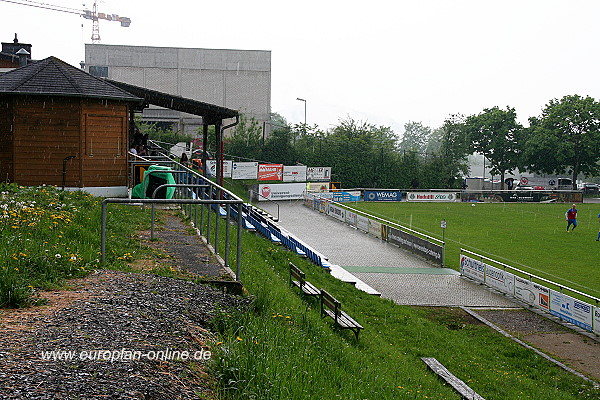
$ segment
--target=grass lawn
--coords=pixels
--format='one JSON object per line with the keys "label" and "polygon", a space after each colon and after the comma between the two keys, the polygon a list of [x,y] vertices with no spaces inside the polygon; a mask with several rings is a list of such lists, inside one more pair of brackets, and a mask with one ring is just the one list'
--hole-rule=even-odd
{"label": "grass lawn", "polygon": [[474,206],[468,203],[376,203],[353,203],[352,207],[441,239],[442,235],[441,220],[447,220],[447,228],[445,232],[446,250],[446,266],[459,269],[459,253],[461,247],[484,255],[596,297],[600,297],[600,242],[595,241],[600,226],[598,219],[600,204],[578,204],[578,227],[572,232],[566,232],[565,211],[570,208],[570,204],[492,203],[478,203]]}
{"label": "grass lawn", "polygon": [[[250,312],[224,312],[214,324],[221,334],[220,342],[215,348],[211,371],[218,379],[224,398],[233,399],[461,399],[457,394],[426,368],[420,357],[434,357],[486,399],[591,399],[600,396],[598,392],[535,354],[466,316],[461,310],[441,308],[419,308],[397,305],[388,300],[366,294],[332,277],[321,268],[257,235],[244,232],[244,257],[242,261],[242,279],[248,292],[256,298]],[[306,279],[318,287],[325,289],[341,301],[343,309],[365,327],[357,343],[352,332],[337,330],[329,318],[320,319],[318,302],[314,299],[305,299],[288,282],[288,261],[295,262],[306,274]]]}
{"label": "grass lawn", "polygon": [[[243,232],[242,280],[247,291],[254,299],[249,310],[224,310],[213,323],[221,337],[212,345],[213,355],[209,370],[218,381],[220,397],[226,399],[461,399],[456,393],[425,367],[420,357],[434,357],[486,399],[535,399],[546,398],[555,400],[598,399],[600,395],[597,389],[466,316],[460,310],[399,306],[386,299],[371,296],[335,279],[321,268],[253,233]],[[100,200],[81,193],[63,193],[53,189],[23,188],[10,185],[0,188],[2,216],[0,251],[0,294],[5,293],[3,306],[27,306],[27,298],[36,288],[59,284],[65,278],[84,275],[98,266]],[[110,209],[107,263],[113,267],[127,267],[125,262],[154,254],[131,238],[138,222],[147,228],[148,214],[137,207],[115,207]],[[342,302],[343,309],[365,327],[357,343],[352,332],[337,330],[329,318],[321,319],[317,301],[304,299],[288,283],[288,261],[299,266],[313,284],[328,291]],[[22,294],[18,299],[14,298],[15,290]]]}

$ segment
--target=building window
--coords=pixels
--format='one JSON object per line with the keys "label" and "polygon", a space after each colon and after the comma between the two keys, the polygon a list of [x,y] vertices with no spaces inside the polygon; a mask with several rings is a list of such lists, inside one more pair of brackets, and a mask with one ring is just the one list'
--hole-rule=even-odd
{"label": "building window", "polygon": [[89,66],[89,73],[94,76],[108,78],[108,66]]}

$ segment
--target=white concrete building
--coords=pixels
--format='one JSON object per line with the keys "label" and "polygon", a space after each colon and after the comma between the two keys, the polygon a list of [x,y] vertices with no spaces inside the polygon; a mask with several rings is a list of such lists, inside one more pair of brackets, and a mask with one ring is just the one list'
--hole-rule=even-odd
{"label": "white concrete building", "polygon": [[[85,44],[85,70],[94,75],[138,86],[237,110],[246,115],[249,119],[253,117],[268,131],[271,109],[271,52],[264,50],[234,50],[113,45],[95,44]],[[143,120],[156,123],[165,128],[169,126],[184,133],[193,134],[201,127],[202,121],[200,117],[152,106],[143,111]]]}

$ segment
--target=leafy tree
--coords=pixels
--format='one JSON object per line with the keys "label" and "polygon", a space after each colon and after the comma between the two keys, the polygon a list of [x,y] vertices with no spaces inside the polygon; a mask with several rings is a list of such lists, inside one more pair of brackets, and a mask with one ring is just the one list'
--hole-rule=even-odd
{"label": "leafy tree", "polygon": [[426,151],[427,141],[431,133],[431,128],[425,126],[420,122],[409,122],[404,125],[405,131],[401,139],[399,147],[401,151],[408,151],[420,153],[424,153]]}
{"label": "leafy tree", "polygon": [[257,120],[253,116],[249,121],[244,114],[240,114],[240,118],[239,122],[234,128],[233,132],[229,138],[224,139],[225,145],[225,153],[231,156],[246,159],[257,159],[261,153],[261,149],[263,130]]}
{"label": "leafy tree", "polygon": [[297,157],[293,143],[295,135],[289,127],[274,127],[266,140],[262,149],[261,155],[261,159],[271,162],[280,163],[288,165],[293,165],[297,162]]}
{"label": "leafy tree", "polygon": [[148,138],[154,141],[163,142],[158,144],[167,150],[174,145],[180,142],[192,142],[192,135],[182,133],[178,131],[175,131],[171,128],[164,128],[155,123],[147,122],[143,121],[141,115],[137,115],[134,120],[135,126],[139,129],[141,134],[148,135]]}
{"label": "leafy tree", "polygon": [[342,121],[323,138],[323,151],[327,156],[328,164],[332,167],[337,179],[343,182],[344,187],[375,187],[383,184],[382,175],[386,175],[386,163],[392,162],[396,141],[396,137],[389,127],[377,127],[373,125],[348,118]]}
{"label": "leafy tree", "polygon": [[468,175],[468,155],[472,153],[473,149],[472,144],[465,127],[465,117],[461,115],[457,114],[448,117],[440,128],[435,129],[429,137],[427,144],[428,164],[428,173],[430,176],[427,180],[427,186],[431,188],[462,188],[462,176]]}
{"label": "leafy tree", "polygon": [[576,190],[576,180],[579,172],[588,176],[600,173],[600,103],[588,96],[584,98],[578,95],[568,95],[559,100],[553,99],[545,106],[540,117],[530,117],[530,127],[526,133],[526,138],[523,164],[531,171],[546,173],[563,174],[566,170],[572,174],[573,189]]}
{"label": "leafy tree", "polygon": [[517,140],[519,133],[523,128],[516,120],[516,114],[515,109],[507,107],[505,111],[497,107],[494,107],[489,109],[485,108],[481,114],[469,116],[465,122],[466,131],[469,135],[476,151],[481,153],[489,160],[492,174],[500,174],[502,187],[504,189],[504,179],[506,171],[510,172],[518,166],[519,162],[519,147]]}

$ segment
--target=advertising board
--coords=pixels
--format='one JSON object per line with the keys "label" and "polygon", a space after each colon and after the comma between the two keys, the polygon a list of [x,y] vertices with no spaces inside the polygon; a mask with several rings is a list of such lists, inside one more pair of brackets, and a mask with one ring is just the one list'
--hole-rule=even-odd
{"label": "advertising board", "polygon": [[258,175],[258,162],[233,162],[232,167],[232,179],[249,179],[256,180]]}
{"label": "advertising board", "polygon": [[593,312],[592,314],[593,306],[587,303],[578,300],[562,293],[550,289],[550,313],[585,330],[592,331]]}
{"label": "advertising board", "polygon": [[329,191],[329,183],[323,182],[308,182],[306,185],[307,190],[313,192],[325,192]]}
{"label": "advertising board", "polygon": [[329,181],[331,178],[331,167],[307,167],[307,181]]}
{"label": "advertising board", "polygon": [[346,210],[345,218],[345,222],[349,225],[356,227],[358,215],[355,213],[348,210]]}
{"label": "advertising board", "polygon": [[337,202],[355,202],[360,201],[360,191],[355,191],[347,192],[342,191],[338,192],[320,192],[317,196],[323,198]]}
{"label": "advertising board", "polygon": [[283,182],[305,182],[307,177],[307,166],[283,166]]}
{"label": "advertising board", "polygon": [[283,174],[283,164],[259,164],[258,169],[258,174],[257,179],[260,181],[275,181],[282,180]]}
{"label": "advertising board", "polygon": [[369,220],[369,233],[376,237],[381,238],[382,238],[382,225],[379,221]]}
{"label": "advertising board", "polygon": [[327,214],[332,217],[340,221],[345,222],[345,210],[340,207],[330,203],[328,209]]}
{"label": "advertising board", "polygon": [[457,193],[445,192],[408,192],[405,200],[409,201],[420,202],[418,201],[427,202],[454,202],[458,200],[458,196]]}
{"label": "advertising board", "polygon": [[391,191],[379,190],[377,191],[365,190],[363,194],[364,201],[402,201],[402,191]]}
{"label": "advertising board", "polygon": [[594,312],[593,323],[594,333],[598,335],[600,335],[600,307],[594,307]]}
{"label": "advertising board", "polygon": [[280,184],[274,183],[276,184],[259,184],[259,192],[262,196],[259,196],[259,201],[276,200],[291,200],[302,199],[305,189],[305,185],[302,183],[294,183]]}
{"label": "advertising board", "polygon": [[366,217],[359,215],[357,217],[357,228],[364,232],[369,232],[369,219]]}
{"label": "advertising board", "polygon": [[442,246],[437,245],[415,236],[401,231],[395,228],[389,227],[387,234],[387,241],[400,247],[411,251],[416,254],[440,265],[442,264],[442,256],[443,250]]}
{"label": "advertising board", "polygon": [[467,277],[472,279],[483,283],[485,280],[485,274],[486,264],[478,260],[468,257],[464,255],[461,255],[460,264],[460,270],[461,274]]}
{"label": "advertising board", "polygon": [[[232,174],[232,170],[233,162],[232,160],[224,160],[223,163],[223,177],[227,178],[231,178]],[[208,172],[210,176],[216,176],[216,174],[217,160],[207,160]]]}
{"label": "advertising board", "polygon": [[522,278],[515,276],[515,297],[524,302],[540,309],[547,311],[549,310],[550,294],[550,289],[538,284]]}
{"label": "advertising board", "polygon": [[489,286],[509,295],[514,296],[514,288],[515,276],[501,269],[487,265],[485,277],[485,283]]}

